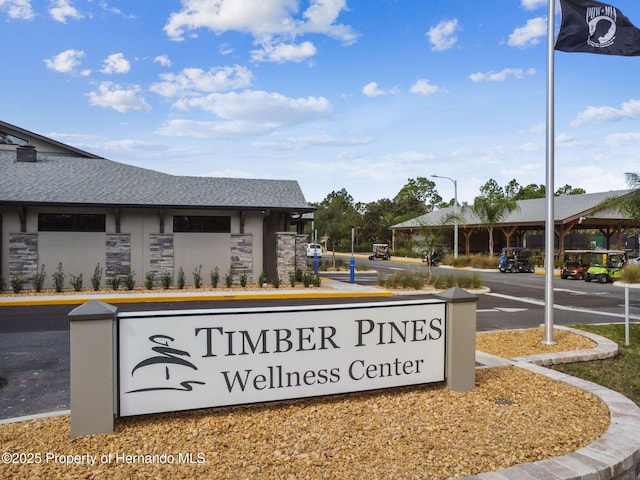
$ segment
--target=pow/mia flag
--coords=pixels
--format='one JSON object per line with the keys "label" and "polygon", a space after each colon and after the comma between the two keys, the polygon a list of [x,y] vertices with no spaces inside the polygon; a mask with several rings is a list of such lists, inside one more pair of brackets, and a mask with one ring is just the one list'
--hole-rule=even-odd
{"label": "pow/mia flag", "polygon": [[597,1],[587,0],[560,0],[561,10],[561,23],[559,33],[555,45],[556,50],[568,52],[580,52],[613,55],[630,56],[640,56],[640,29],[636,28],[617,8]]}

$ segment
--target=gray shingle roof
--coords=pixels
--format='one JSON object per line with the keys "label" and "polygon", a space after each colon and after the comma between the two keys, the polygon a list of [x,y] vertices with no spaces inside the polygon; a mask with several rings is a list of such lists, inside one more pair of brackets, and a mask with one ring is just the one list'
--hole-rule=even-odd
{"label": "gray shingle roof", "polygon": [[16,162],[16,151],[0,151],[0,203],[63,204],[128,206],[142,206],[268,209],[280,209],[301,212],[314,210],[305,199],[297,181],[281,180],[175,176],[99,158],[87,158],[39,153],[36,163]]}
{"label": "gray shingle roof", "polygon": [[[591,210],[607,198],[625,196],[634,190],[619,190],[613,191],[579,195],[566,195],[554,197],[554,221],[562,223],[567,220],[576,218],[584,214],[599,218],[623,218],[620,214],[609,211],[603,211],[592,214]],[[519,225],[532,224],[539,224],[545,221],[546,213],[546,202],[544,198],[517,201],[518,209],[510,213],[500,224],[515,224]],[[416,228],[423,226],[435,226],[443,224],[443,219],[453,213],[453,207],[448,207],[406,221],[392,226],[391,229]],[[464,222],[467,226],[482,225],[480,220],[469,208],[461,209]]]}

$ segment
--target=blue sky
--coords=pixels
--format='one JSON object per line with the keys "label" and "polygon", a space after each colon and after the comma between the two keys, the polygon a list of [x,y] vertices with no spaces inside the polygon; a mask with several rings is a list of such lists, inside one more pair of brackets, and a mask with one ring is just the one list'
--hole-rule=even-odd
{"label": "blue sky", "polygon": [[[3,47],[2,104],[0,119],[116,161],[178,175],[297,179],[308,201],[319,202],[332,191],[345,188],[358,203],[394,197],[410,178],[435,174],[457,179],[459,200],[471,202],[490,177],[505,186],[514,177],[521,185],[545,183],[546,55],[547,0],[184,0],[180,1],[68,0],[0,0],[0,43]],[[640,58],[555,52],[555,188],[568,184],[593,192],[626,188],[624,172],[640,172]],[[640,4],[633,0],[612,1],[636,26],[640,26]],[[453,182],[436,178],[438,192],[447,200],[453,198]]]}

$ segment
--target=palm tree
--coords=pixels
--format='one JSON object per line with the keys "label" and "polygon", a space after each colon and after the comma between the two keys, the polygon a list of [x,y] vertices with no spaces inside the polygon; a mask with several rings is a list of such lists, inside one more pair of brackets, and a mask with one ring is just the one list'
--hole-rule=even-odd
{"label": "palm tree", "polygon": [[499,186],[492,178],[485,185],[480,188],[481,195],[474,199],[474,203],[471,209],[473,212],[487,228],[489,235],[489,256],[493,258],[494,246],[493,234],[495,226],[499,223],[510,213],[518,209],[517,201],[505,194],[503,188]]}
{"label": "palm tree", "polygon": [[611,197],[607,198],[595,207],[593,211],[597,211],[609,208],[617,210],[622,213],[627,215],[635,220],[640,221],[640,174],[636,173],[625,173],[627,184],[634,191],[629,194],[622,197]]}

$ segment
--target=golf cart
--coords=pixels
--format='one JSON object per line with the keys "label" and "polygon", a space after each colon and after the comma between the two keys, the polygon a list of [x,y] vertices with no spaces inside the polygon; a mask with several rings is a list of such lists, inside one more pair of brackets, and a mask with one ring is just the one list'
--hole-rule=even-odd
{"label": "golf cart", "polygon": [[519,247],[504,247],[502,251],[499,262],[499,270],[503,273],[507,272],[512,273],[516,273],[520,272],[527,273],[534,273],[534,267],[530,262],[531,251],[527,248]]}
{"label": "golf cart", "polygon": [[379,259],[386,260],[390,260],[389,245],[387,244],[373,244],[372,251],[368,258],[371,260]]}
{"label": "golf cart", "polygon": [[428,251],[423,251],[422,256],[422,262],[426,263],[430,262],[430,266],[438,266],[444,258],[448,252],[448,247],[443,245],[435,247],[430,256]]}
{"label": "golf cart", "polygon": [[562,279],[567,279],[569,278],[579,280],[583,280],[589,267],[590,259],[589,250],[566,250],[565,253],[564,260],[560,275]]}
{"label": "golf cart", "polygon": [[606,250],[594,250],[588,251],[590,258],[590,264],[585,275],[584,279],[587,283],[594,279],[600,283],[606,283],[610,281],[614,281],[620,277],[623,268],[626,263],[626,252],[622,250]]}

